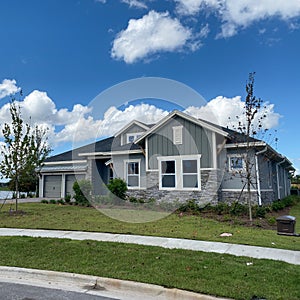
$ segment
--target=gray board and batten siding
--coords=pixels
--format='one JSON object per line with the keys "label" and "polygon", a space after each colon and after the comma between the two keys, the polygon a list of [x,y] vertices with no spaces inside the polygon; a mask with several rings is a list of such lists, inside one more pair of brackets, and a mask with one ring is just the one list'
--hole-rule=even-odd
{"label": "gray board and batten siding", "polygon": [[[200,126],[180,117],[176,116],[168,121],[165,125],[160,128],[148,137],[148,170],[158,170],[158,162],[157,157],[162,156],[171,156],[190,155],[201,154],[201,168],[213,168],[213,163],[212,136],[212,132]],[[182,126],[182,144],[174,145],[173,140],[173,128],[178,126]]]}

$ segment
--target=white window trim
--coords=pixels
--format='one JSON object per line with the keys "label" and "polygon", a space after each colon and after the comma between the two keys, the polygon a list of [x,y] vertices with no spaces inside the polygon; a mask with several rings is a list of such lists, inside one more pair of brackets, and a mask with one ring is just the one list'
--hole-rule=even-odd
{"label": "white window trim", "polygon": [[143,132],[136,132],[132,133],[127,133],[126,136],[126,144],[132,143],[129,141],[129,137],[131,136],[134,136],[133,142],[139,137],[143,135],[145,133]]}
{"label": "white window trim", "polygon": [[176,145],[182,145],[183,143],[183,126],[174,126],[173,128],[172,126],[173,134],[173,144]]}
{"label": "white window trim", "polygon": [[[200,165],[201,154],[197,154],[199,155],[192,155],[170,156],[163,156],[156,158],[158,159],[159,183],[159,189],[162,190],[167,190],[172,191],[176,190],[181,191],[200,191],[201,189],[201,163]],[[189,188],[191,187],[184,188],[183,186],[183,160],[197,160],[197,173],[198,187],[196,188]],[[161,162],[164,161],[175,161],[175,187],[173,188],[167,187],[163,187],[162,184],[162,177]]]}
{"label": "white window trim", "polygon": [[[141,177],[141,159],[132,159],[128,160],[124,160],[124,175],[126,184],[128,189],[140,189]],[[138,186],[128,186],[128,169],[127,164],[129,163],[138,163],[139,165],[138,183]]]}
{"label": "white window trim", "polygon": [[[234,173],[245,172],[246,170],[245,158],[243,154],[231,154],[227,155],[228,164],[228,168],[229,172]],[[237,158],[241,158],[243,159],[242,164],[243,162],[243,167],[241,168],[232,168],[231,165],[231,159],[235,157]]]}

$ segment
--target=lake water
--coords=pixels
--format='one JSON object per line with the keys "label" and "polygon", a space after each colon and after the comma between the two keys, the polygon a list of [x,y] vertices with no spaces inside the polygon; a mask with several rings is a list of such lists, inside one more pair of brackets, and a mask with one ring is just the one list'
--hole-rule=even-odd
{"label": "lake water", "polygon": [[11,199],[13,195],[13,192],[11,191],[0,191],[0,199]]}

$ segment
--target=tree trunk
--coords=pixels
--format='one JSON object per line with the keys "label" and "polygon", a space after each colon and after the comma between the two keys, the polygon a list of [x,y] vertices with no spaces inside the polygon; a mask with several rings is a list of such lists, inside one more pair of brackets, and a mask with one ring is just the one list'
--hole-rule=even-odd
{"label": "tree trunk", "polygon": [[15,204],[16,214],[18,211],[18,198],[19,190],[18,179],[16,179],[15,188],[16,192],[15,199]]}
{"label": "tree trunk", "polygon": [[249,219],[251,223],[253,219],[252,218],[252,213],[251,196],[250,181],[248,180],[247,187],[248,201],[249,215]]}

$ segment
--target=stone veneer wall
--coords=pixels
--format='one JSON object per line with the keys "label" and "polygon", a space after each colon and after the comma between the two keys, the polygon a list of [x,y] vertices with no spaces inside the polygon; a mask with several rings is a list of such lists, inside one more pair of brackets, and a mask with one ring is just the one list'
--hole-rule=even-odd
{"label": "stone veneer wall", "polygon": [[[221,194],[220,201],[223,202],[230,204],[237,201],[242,204],[247,204],[247,192],[245,189],[241,196],[239,190],[238,192],[232,191],[222,191]],[[265,205],[272,203],[275,199],[275,193],[272,191],[263,191],[262,190],[261,195],[262,204]],[[255,192],[251,192],[251,201],[253,205],[258,205],[258,194],[255,190]]]}
{"label": "stone veneer wall", "polygon": [[220,184],[219,175],[217,170],[201,170],[201,191],[181,191],[159,190],[159,175],[158,171],[147,172],[146,176],[147,188],[139,190],[128,190],[128,195],[132,197],[147,199],[153,198],[159,202],[165,202],[169,203],[176,202],[182,203],[188,200],[196,200],[199,205],[204,205],[208,203],[214,205],[218,203],[219,194],[218,193],[218,189]]}
{"label": "stone veneer wall", "polygon": [[[220,181],[222,177],[220,172],[216,170],[201,170],[201,191],[173,191],[159,190],[159,175],[158,171],[147,172],[146,176],[147,188],[138,190],[128,190],[128,195],[135,198],[148,199],[153,198],[158,202],[164,202],[171,203],[173,202],[182,203],[189,200],[196,200],[199,205],[203,206],[209,203],[214,206],[220,202],[224,202],[231,204],[239,199],[239,203],[247,204],[247,193],[245,190],[240,197],[240,192],[230,191],[222,191],[219,189],[220,185]],[[272,191],[261,191],[262,204],[264,205],[272,203],[275,199],[275,193]],[[252,192],[252,201],[253,205],[258,205],[258,197],[257,192]]]}

